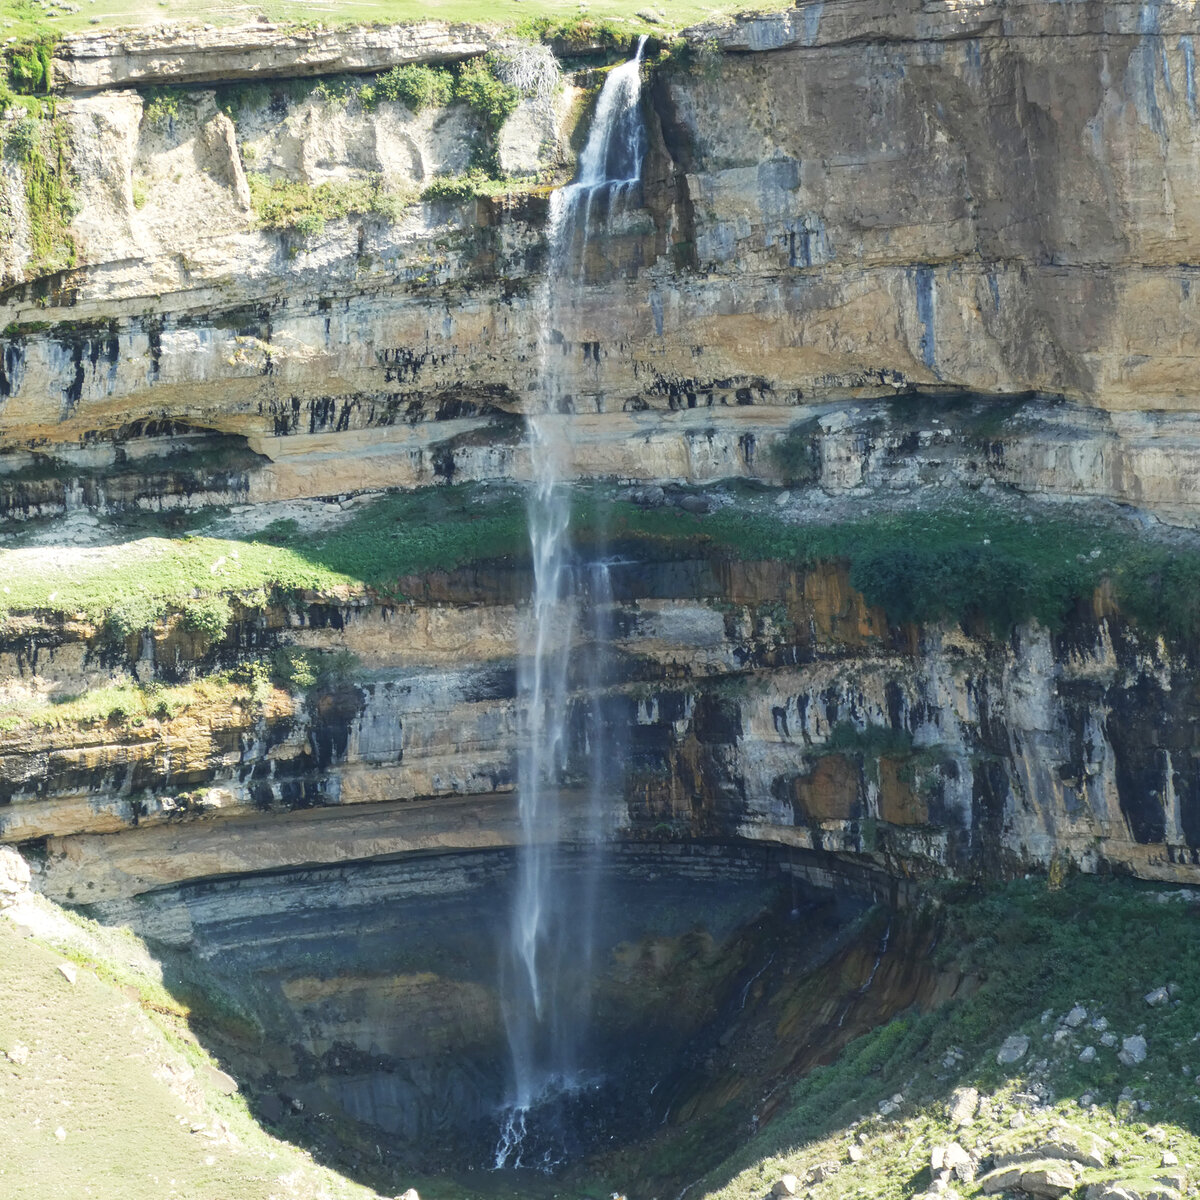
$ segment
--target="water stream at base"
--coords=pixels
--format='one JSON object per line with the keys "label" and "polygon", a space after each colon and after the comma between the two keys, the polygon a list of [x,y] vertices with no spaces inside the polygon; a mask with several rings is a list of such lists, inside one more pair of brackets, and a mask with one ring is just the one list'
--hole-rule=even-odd
{"label": "water stream at base", "polygon": [[[551,194],[548,268],[537,302],[542,396],[528,423],[533,483],[528,513],[535,586],[529,632],[522,650],[518,692],[525,722],[518,779],[522,839],[508,946],[502,950],[500,989],[513,1075],[494,1154],[495,1168],[553,1168],[570,1156],[572,1111],[600,1081],[580,1063],[590,1009],[591,915],[599,882],[599,848],[604,838],[614,749],[606,737],[598,700],[612,603],[611,580],[606,562],[575,563],[569,534],[570,493],[565,481],[571,463],[560,417],[571,404],[569,344],[552,325],[570,311],[581,287],[590,236],[637,193],[646,138],[639,109],[643,36],[632,59],[611,71],[603,85],[575,181]],[[587,810],[580,835],[597,847],[586,870],[570,874],[556,869],[568,734],[568,677],[572,649],[580,632],[591,649],[583,665],[583,684],[593,699],[583,737],[589,774],[583,792]]]}

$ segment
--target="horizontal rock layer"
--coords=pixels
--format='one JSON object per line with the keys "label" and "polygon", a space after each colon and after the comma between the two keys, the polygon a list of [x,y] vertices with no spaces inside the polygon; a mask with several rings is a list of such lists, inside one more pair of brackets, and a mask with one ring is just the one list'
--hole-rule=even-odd
{"label": "horizontal rock layer", "polygon": [[[587,248],[582,287],[553,314],[552,342],[567,362],[561,420],[576,476],[691,483],[741,475],[784,484],[776,450],[800,439],[802,480],[832,504],[966,484],[1137,506],[1169,520],[1195,523],[1197,325],[1192,264],[1200,261],[1193,11],[1187,4],[875,4],[814,4],[697,31],[687,54],[656,65],[644,95],[650,148],[641,184]],[[12,220],[0,306],[0,511],[37,520],[345,496],[367,489],[528,475],[521,417],[539,402],[543,371],[537,291],[545,263],[546,196],[417,198],[438,176],[462,174],[486,132],[462,104],[414,115],[397,103],[340,105],[310,88],[233,97],[216,86],[252,71],[296,77],[478,52],[475,30],[280,33],[265,26],[173,46],[163,36],[75,39],[63,51],[62,73],[79,92],[58,108],[78,199],[76,267],[37,276],[26,187],[13,161],[0,179]],[[589,705],[628,741],[628,767],[613,798],[614,825],[629,837],[765,839],[918,873],[1007,873],[1067,855],[1090,869],[1113,863],[1153,878],[1187,878],[1196,845],[1192,658],[1142,636],[1101,604],[1053,634],[1030,624],[1003,638],[949,624],[897,630],[850,589],[843,571],[646,563],[621,593],[610,684],[573,702],[575,768]],[[516,635],[527,578],[503,593],[458,595],[451,579],[411,606],[298,607],[263,619],[236,653],[287,644],[358,652],[369,673],[306,696],[125,726],[7,731],[3,755],[3,837],[46,844],[40,885],[60,898],[113,900],[198,878],[430,850],[498,847],[513,841]],[[13,672],[59,685],[127,676],[131,664],[84,628],[52,628],[38,619],[7,647]],[[584,91],[569,88],[556,106],[526,100],[494,148],[513,173],[563,172]],[[317,229],[263,227],[250,184],[365,187],[375,199]],[[165,125],[127,83],[167,80],[196,86]],[[138,669],[164,679],[179,666],[151,646]]]}

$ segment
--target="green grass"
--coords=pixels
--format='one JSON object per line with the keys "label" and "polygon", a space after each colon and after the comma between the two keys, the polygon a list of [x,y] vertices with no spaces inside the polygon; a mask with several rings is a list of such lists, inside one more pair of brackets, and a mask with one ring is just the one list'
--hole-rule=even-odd
{"label": "green grass", "polygon": [[376,213],[394,220],[417,197],[385,188],[379,180],[332,181],[314,185],[299,181],[271,180],[261,173],[249,173],[247,177],[253,206],[260,224],[270,229],[291,229],[305,237],[319,235],[327,222],[353,214]]}
{"label": "green grass", "polygon": [[[1098,526],[1057,510],[1017,512],[981,501],[825,524],[793,524],[735,503],[699,518],[670,507],[651,510],[606,501],[604,490],[579,490],[572,519],[576,538],[584,543],[601,531],[615,541],[637,542],[647,556],[713,555],[788,562],[802,568],[833,560],[848,563],[851,583],[895,622],[948,620],[981,623],[999,635],[1028,618],[1057,629],[1079,608],[1090,609],[1098,589],[1108,591],[1119,610],[1147,633],[1184,641],[1200,636],[1200,551],[1160,543],[1118,526]],[[333,531],[308,533],[293,522],[277,523],[253,539],[143,537],[118,546],[53,560],[35,549],[0,554],[0,605],[10,613],[51,610],[105,622],[122,638],[152,624],[168,611],[191,605],[188,619],[215,627],[227,619],[224,609],[198,597],[237,597],[244,607],[263,607],[272,597],[371,591],[383,597],[401,597],[401,579],[491,558],[526,558],[528,550],[525,508],[520,493],[456,486],[383,496]]]}
{"label": "green grass", "polygon": [[65,126],[58,120],[41,114],[41,101],[35,101],[39,112],[19,118],[7,131],[5,149],[18,160],[24,180],[30,227],[31,255],[26,270],[32,277],[75,265],[76,247],[69,225],[77,210],[72,188],[69,148]]}
{"label": "green grass", "polygon": [[[300,24],[395,23],[432,19],[518,27],[534,23],[579,28],[579,7],[573,0],[495,0],[487,5],[474,0],[341,0],[322,4],[295,0],[269,0],[255,7],[273,20]],[[228,0],[195,4],[177,0],[148,3],[144,0],[101,0],[95,5],[83,4],[79,12],[47,16],[45,10],[24,0],[4,0],[0,5],[0,22],[6,35],[26,39],[45,31],[62,32],[160,23],[166,20],[224,23],[241,22],[252,19],[245,5]],[[747,4],[679,2],[661,6],[667,21],[661,26],[648,26],[635,15],[647,6],[637,0],[592,0],[587,19],[601,26],[616,21],[628,23],[630,30],[677,28],[708,19],[713,12],[736,12]]]}
{"label": "green grass", "polygon": [[838,560],[849,562],[851,582],[870,603],[884,608],[893,622],[978,618],[999,632],[1033,617],[1052,629],[1060,627],[1077,604],[1090,603],[1095,589],[1108,580],[1121,610],[1148,631],[1182,639],[1200,635],[1200,552],[1166,545],[1127,530],[1080,519],[1067,512],[1017,512],[979,501],[828,524],[787,524],[771,514],[747,513],[734,504],[704,517],[688,518],[671,509],[657,509],[637,516],[635,524],[642,533],[678,540],[690,526],[696,538],[747,559],[779,559],[803,566]]}
{"label": "green grass", "polygon": [[[204,676],[192,682],[171,686],[129,682],[94,688],[82,694],[53,697],[38,705],[27,700],[11,705],[0,704],[0,732],[12,732],[25,728],[41,730],[114,722],[130,727],[139,727],[150,721],[167,721],[197,706],[229,708],[233,704],[252,705],[264,699],[264,687],[254,677],[253,663],[236,671]],[[261,671],[264,684],[272,676],[268,668]]]}
{"label": "green grass", "polygon": [[288,523],[265,531],[257,541],[188,536],[181,539],[148,537],[64,560],[47,561],[37,550],[11,551],[0,557],[0,602],[10,612],[47,611],[73,613],[98,622],[107,621],[120,636],[147,627],[170,609],[202,596],[237,596],[243,604],[262,607],[272,594],[331,593],[371,588],[386,596],[397,596],[400,578],[458,566],[476,559],[521,554],[527,544],[523,504],[515,493],[486,505],[472,506],[464,488],[446,488],[384,497],[331,532],[310,534]]}
{"label": "green grass", "polygon": [[[315,1164],[302,1150],[266,1133],[252,1118],[241,1095],[222,1096],[212,1082],[213,1061],[188,1028],[189,1001],[208,1007],[201,988],[167,990],[161,968],[133,935],[74,918],[40,901],[50,927],[31,940],[6,919],[0,917],[0,1051],[22,1046],[28,1054],[19,1064],[0,1054],[0,1116],[9,1137],[0,1167],[0,1190],[7,1200],[78,1200],[99,1196],[141,1200],[193,1197],[327,1197],[331,1200],[376,1200],[376,1193]],[[65,959],[77,965],[76,982],[69,984],[57,968]],[[237,1138],[236,1145],[221,1134],[222,1125]]]}
{"label": "green grass", "polygon": [[[1043,879],[992,886],[980,892],[942,889],[934,960],[937,969],[961,973],[977,985],[969,996],[928,1011],[910,1010],[850,1043],[831,1064],[814,1068],[793,1088],[781,1115],[690,1193],[719,1200],[742,1200],[763,1195],[778,1176],[833,1157],[843,1171],[810,1193],[821,1200],[858,1195],[900,1200],[928,1186],[916,1186],[932,1145],[955,1137],[945,1122],[945,1101],[953,1088],[971,1084],[1006,1108],[1003,1119],[985,1116],[956,1136],[967,1146],[1007,1136],[1014,1093],[1040,1088],[1052,1110],[1042,1121],[1066,1120],[1099,1133],[1122,1151],[1122,1163],[1091,1172],[1091,1178],[1154,1173],[1161,1147],[1146,1142],[1146,1125],[1157,1122],[1183,1162],[1200,1154],[1200,1086],[1192,1076],[1200,1018],[1200,964],[1193,952],[1197,916],[1192,906],[1129,880],[1077,876],[1055,889]],[[1119,1066],[1114,1049],[1101,1048],[1093,1064],[1078,1062],[1081,1045],[1101,1046],[1100,1033],[1086,1027],[1061,1046],[1052,1040],[1057,1020],[1077,1003],[1104,1017],[1120,1039],[1144,1028],[1149,1057],[1135,1069]],[[1032,1049],[1022,1062],[1000,1067],[994,1058],[1003,1039],[1015,1031],[1029,1034]],[[1181,1003],[1151,1009],[1143,999],[1147,991],[1171,983]],[[859,1164],[846,1164],[844,1155],[851,1131],[862,1131],[867,1155]],[[898,1093],[906,1099],[893,1119],[881,1122],[875,1115],[878,1103]],[[1152,1106],[1144,1116],[1118,1098],[1125,1086]],[[1095,1113],[1081,1109],[1077,1099],[1090,1093],[1098,1107]],[[955,1186],[964,1197],[979,1195],[978,1183]],[[956,1050],[960,1064],[946,1068],[946,1056]]]}

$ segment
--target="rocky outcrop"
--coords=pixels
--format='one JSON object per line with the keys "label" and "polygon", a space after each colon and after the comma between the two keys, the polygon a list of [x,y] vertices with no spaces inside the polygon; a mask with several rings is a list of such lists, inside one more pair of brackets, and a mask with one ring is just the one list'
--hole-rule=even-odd
{"label": "rocky outcrop", "polygon": [[154,84],[184,85],[212,81],[376,72],[411,63],[450,62],[485,53],[494,37],[478,26],[427,21],[404,25],[293,29],[263,21],[236,27],[167,26],[147,31],[90,31],[65,37],[56,45],[53,66],[55,79],[70,92]]}

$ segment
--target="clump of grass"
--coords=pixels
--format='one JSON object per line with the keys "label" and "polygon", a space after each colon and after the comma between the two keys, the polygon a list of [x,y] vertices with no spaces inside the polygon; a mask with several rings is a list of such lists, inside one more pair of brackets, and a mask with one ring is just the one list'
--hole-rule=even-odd
{"label": "clump of grass", "polygon": [[256,171],[247,175],[253,207],[262,226],[269,229],[290,230],[307,239],[320,234],[327,222],[356,214],[375,214],[395,220],[410,201],[409,197],[388,189],[379,179],[339,181],[329,181],[314,186],[300,181],[274,180]]}
{"label": "clump of grass", "polygon": [[19,118],[8,131],[5,147],[18,161],[22,170],[30,229],[31,255],[26,270],[31,277],[75,265],[77,250],[69,226],[77,210],[72,184],[69,148],[66,129],[59,120],[42,117],[38,101],[38,115],[31,114]]}
{"label": "clump of grass", "polygon": [[15,92],[28,95],[44,95],[49,93],[53,84],[52,61],[55,38],[47,33],[8,48],[6,52],[7,69],[9,84]]}
{"label": "clump of grass", "polygon": [[174,87],[160,87],[149,89],[144,93],[143,122],[153,127],[162,128],[171,128],[179,114],[181,100],[187,95],[182,89]]}
{"label": "clump of grass", "polygon": [[535,193],[549,187],[544,176],[528,176],[516,177],[494,174],[478,166],[461,175],[436,176],[422,191],[420,198],[425,201],[439,201],[458,202],[478,198],[494,198],[519,194]]}

